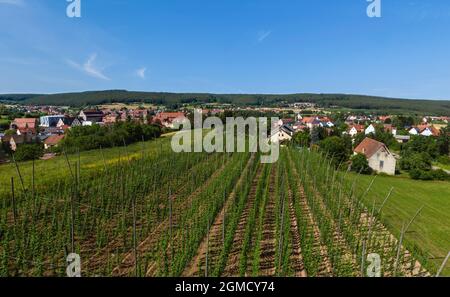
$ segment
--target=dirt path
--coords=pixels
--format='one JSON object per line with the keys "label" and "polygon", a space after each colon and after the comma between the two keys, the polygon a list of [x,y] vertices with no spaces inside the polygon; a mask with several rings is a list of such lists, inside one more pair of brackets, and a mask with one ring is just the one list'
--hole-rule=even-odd
{"label": "dirt path", "polygon": [[263,165],[258,165],[258,171],[254,179],[253,179],[246,206],[244,209],[237,227],[230,252],[228,256],[227,263],[223,275],[228,277],[239,276],[239,260],[242,246],[244,239],[246,228],[247,222],[251,211],[255,205],[255,201],[258,183],[261,177],[263,169]]}
{"label": "dirt path", "polygon": [[294,270],[296,277],[307,277],[307,273],[304,264],[304,262],[301,251],[301,246],[300,242],[301,238],[298,227],[293,201],[292,189],[293,188],[289,187],[289,208],[290,228],[290,232],[292,237],[293,245],[293,252],[290,261]]}
{"label": "dirt path", "polygon": [[272,165],[272,171],[270,174],[268,199],[265,211],[262,232],[262,239],[260,245],[261,249],[260,260],[260,276],[274,276],[276,272],[275,260],[276,240],[276,227],[275,202],[276,196],[275,198],[276,173],[277,167]]}
{"label": "dirt path", "polygon": [[[196,254],[186,267],[182,275],[184,277],[189,277],[200,276],[199,266],[201,267],[202,275],[203,276],[206,269],[206,255],[208,250],[208,263],[215,263],[223,247],[223,224],[226,219],[225,215],[235,201],[236,195],[236,190],[241,186],[244,181],[243,179],[245,175],[242,173],[233,191],[229,196],[224,206],[216,218],[210,229],[209,234],[203,240],[198,249]],[[248,171],[255,158],[255,154],[252,155],[243,171],[243,173]]]}

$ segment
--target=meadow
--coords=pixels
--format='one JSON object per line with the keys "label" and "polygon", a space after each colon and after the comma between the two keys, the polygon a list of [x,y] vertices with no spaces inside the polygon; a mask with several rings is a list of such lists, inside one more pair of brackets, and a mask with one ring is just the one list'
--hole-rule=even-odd
{"label": "meadow", "polygon": [[[399,236],[403,224],[411,219],[419,209],[423,207],[423,209],[405,236],[406,245],[411,247],[416,246],[424,253],[424,257],[429,259],[429,265],[435,268],[439,267],[450,249],[450,182],[442,181],[418,181],[405,177],[377,176],[370,191],[363,198],[365,204],[371,206],[375,200],[377,207],[383,202],[391,189],[393,189],[391,195],[383,208],[381,219],[388,228],[394,235]],[[365,192],[367,188],[374,178],[374,176],[362,176],[356,177],[355,173],[350,175],[349,179],[358,179],[358,189],[361,194]],[[450,265],[446,265],[445,275],[450,275]]]}

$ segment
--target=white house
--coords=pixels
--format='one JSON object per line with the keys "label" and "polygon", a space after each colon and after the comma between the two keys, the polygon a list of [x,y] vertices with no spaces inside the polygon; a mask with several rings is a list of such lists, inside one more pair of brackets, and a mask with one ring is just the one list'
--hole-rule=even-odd
{"label": "white house", "polygon": [[375,135],[375,126],[374,128],[373,124],[372,124],[368,126],[365,131],[365,135],[370,135],[368,134],[374,133]]}
{"label": "white house", "polygon": [[424,129],[420,134],[420,135],[428,137],[433,135],[433,133],[431,129],[427,127],[427,128]]}
{"label": "white house", "polygon": [[282,142],[288,140],[286,141],[291,141],[294,134],[295,132],[288,126],[284,125],[274,130],[271,136],[271,142],[276,143]]}
{"label": "white house", "polygon": [[414,135],[418,135],[419,133],[418,129],[414,127],[412,127],[408,132],[409,134]]}
{"label": "white house", "polygon": [[385,144],[377,141],[370,138],[366,138],[355,148],[354,153],[357,154],[361,154],[365,155],[368,161],[370,167],[375,171],[379,173],[385,173],[389,175],[395,175],[396,165],[396,160]]}

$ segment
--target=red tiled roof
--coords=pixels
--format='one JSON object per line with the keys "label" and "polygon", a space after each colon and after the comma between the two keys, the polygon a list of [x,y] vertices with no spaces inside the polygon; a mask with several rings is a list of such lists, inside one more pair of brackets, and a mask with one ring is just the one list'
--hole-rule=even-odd
{"label": "red tiled roof", "polygon": [[354,150],[355,153],[359,153],[364,155],[368,158],[372,157],[372,156],[382,148],[384,148],[388,150],[385,144],[382,143],[367,137],[357,146]]}
{"label": "red tiled roof", "polygon": [[36,126],[37,119],[33,118],[16,118],[12,123],[12,125],[16,125],[19,129],[29,128],[33,129],[37,127]]}
{"label": "red tiled roof", "polygon": [[350,125],[349,131],[353,128],[354,128],[358,131],[356,132],[361,132],[365,130],[365,126],[363,125],[352,125],[351,127]]}
{"label": "red tiled roof", "polygon": [[60,141],[64,139],[64,135],[52,135],[45,139],[44,143],[48,145],[55,145],[59,143]]}
{"label": "red tiled roof", "polygon": [[317,119],[314,117],[304,117],[302,120],[302,122],[306,124],[307,123],[312,123]]}
{"label": "red tiled roof", "polygon": [[175,112],[169,113],[163,112],[158,114],[153,118],[153,122],[154,122],[158,120],[162,123],[165,122],[171,122],[176,119],[185,116],[185,114],[181,112]]}

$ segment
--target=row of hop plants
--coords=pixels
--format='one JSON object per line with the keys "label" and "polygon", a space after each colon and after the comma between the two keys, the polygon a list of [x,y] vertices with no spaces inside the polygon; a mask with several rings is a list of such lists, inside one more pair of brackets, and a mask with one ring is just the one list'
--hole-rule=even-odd
{"label": "row of hop plants", "polygon": [[189,262],[195,255],[199,246],[209,232],[211,224],[222,208],[224,207],[225,199],[233,190],[242,172],[240,169],[249,161],[250,153],[237,153],[232,155],[230,160],[225,166],[198,194],[187,209],[181,214],[180,218],[177,222],[177,231],[171,236],[165,236],[165,241],[160,246],[160,250],[159,254],[163,257],[160,261],[158,272],[159,276],[180,276]]}
{"label": "row of hop plants", "polygon": [[[361,275],[365,274],[364,270],[365,266],[366,256],[370,253],[378,253],[381,257],[383,265],[383,272],[386,275],[403,275],[400,266],[403,266],[404,253],[398,247],[396,242],[388,235],[377,228],[379,209],[375,210],[375,203],[369,208],[364,206],[360,199],[363,197],[358,197],[354,190],[357,180],[356,178],[349,186],[346,177],[348,172],[342,173],[335,170],[330,160],[325,167],[327,177],[331,176],[329,172],[334,172],[332,179],[325,179],[325,183],[333,185],[331,192],[322,185],[318,189],[329,209],[334,210],[333,213],[335,219],[338,223],[339,228],[346,238],[347,244],[353,248],[356,258],[358,262]],[[373,218],[372,221],[361,219],[364,215]],[[338,192],[337,199],[329,194],[333,192]],[[397,260],[397,252],[399,252],[400,259]]]}
{"label": "row of hop plants", "polygon": [[[252,255],[251,251],[255,250],[258,255],[258,238],[262,237],[257,234],[262,232],[261,228],[262,219],[257,219],[263,217],[264,217],[265,209],[265,200],[266,202],[268,188],[267,187],[270,176],[270,167],[267,163],[263,165],[262,173],[258,181],[254,201],[254,205],[249,214],[246,227],[241,251],[239,259],[239,275],[244,276],[248,275],[249,269],[249,264],[256,260],[252,259]],[[260,258],[257,254],[256,257]]]}
{"label": "row of hop plants", "polygon": [[287,176],[287,155],[283,149],[280,160],[280,173],[277,177],[277,185],[279,185],[276,192],[277,193],[276,208],[276,238],[275,261],[276,276],[292,276],[294,272],[289,261],[293,252],[292,247],[292,243],[293,239],[290,230],[289,201],[290,187]]}
{"label": "row of hop plants", "polygon": [[[401,267],[404,266],[405,256],[404,251],[392,237],[379,229],[379,219],[381,207],[375,209],[375,204],[370,208],[365,206],[362,202],[362,197],[357,194],[355,190],[357,179],[350,183],[346,177],[347,172],[343,173],[336,170],[332,160],[318,153],[303,150],[300,154],[298,152],[292,153],[293,158],[297,159],[297,166],[302,173],[302,183],[308,194],[308,202],[313,205],[313,211],[319,222],[323,239],[332,238],[331,228],[335,228],[343,236],[345,245],[353,254],[347,256],[339,247],[329,240],[325,240],[329,251],[331,250],[331,258],[335,275],[365,275],[366,258],[369,253],[377,253],[381,256],[383,275],[403,275]],[[318,202],[322,203],[326,208],[321,210],[314,206]],[[372,218],[372,221],[364,220],[364,216]],[[368,194],[370,187],[362,195]],[[349,259],[346,264],[342,259]],[[351,256],[354,261],[349,261]],[[408,265],[413,269],[414,265]],[[321,199],[315,202],[314,199]],[[331,216],[332,221],[328,220]],[[409,261],[414,262],[411,258]]]}
{"label": "row of hop plants", "polygon": [[325,260],[322,256],[320,250],[316,244],[315,246],[315,236],[314,229],[308,217],[310,215],[301,207],[302,199],[299,189],[301,186],[301,182],[296,173],[297,173],[295,166],[291,161],[291,166],[287,166],[287,175],[289,183],[292,188],[294,210],[297,222],[298,231],[301,236],[300,244],[304,265],[308,276],[317,276],[320,271],[320,266]]}
{"label": "row of hop plants", "polygon": [[250,159],[250,163],[246,170],[242,171],[242,177],[241,175],[242,182],[235,190],[234,200],[231,204],[231,207],[226,211],[225,216],[226,217],[224,229],[224,240],[223,247],[216,262],[211,263],[212,276],[220,276],[223,274],[234,239],[237,226],[248,201],[248,197],[251,189],[252,181],[256,176],[258,168],[261,166],[259,161],[260,156],[257,152],[254,157]]}
{"label": "row of hop plants", "polygon": [[[139,220],[139,234],[142,238],[151,231],[157,223],[167,217],[167,207],[161,207],[165,202],[166,188],[184,188],[186,194],[198,187],[215,169],[211,162],[221,163],[220,154],[176,154],[161,147],[157,154],[147,155],[143,149],[142,156],[129,158],[125,147],[121,161],[111,165],[106,164],[103,170],[84,174],[82,164],[67,162],[67,169],[70,173],[68,178],[62,178],[50,184],[40,185],[36,182],[44,172],[34,172],[30,185],[26,183],[26,177],[21,176],[19,163],[17,166],[17,173],[11,193],[0,198],[1,204],[0,215],[0,276],[21,275],[65,275],[65,256],[72,251],[80,253],[85,267],[90,268],[90,258],[106,253],[106,260],[97,267],[95,271],[83,270],[85,275],[93,275],[97,273],[107,273],[113,262],[110,258],[111,249],[103,249],[112,243],[116,248],[127,250],[131,248],[129,239],[130,229],[132,225],[131,206],[135,204]],[[195,175],[181,174],[174,179],[174,173],[191,172],[196,168]]]}
{"label": "row of hop plants", "polygon": [[258,215],[257,222],[255,241],[253,250],[251,272],[252,276],[256,277],[260,276],[261,260],[261,253],[262,255],[261,244],[263,239],[264,229],[264,222],[266,218],[269,201],[272,197],[269,197],[270,193],[269,187],[274,186],[270,184],[272,177],[272,175],[278,175],[277,166],[272,164],[266,167],[267,172],[265,172],[266,177],[265,181],[265,185],[263,190],[263,194],[261,205],[262,211],[260,211]]}

